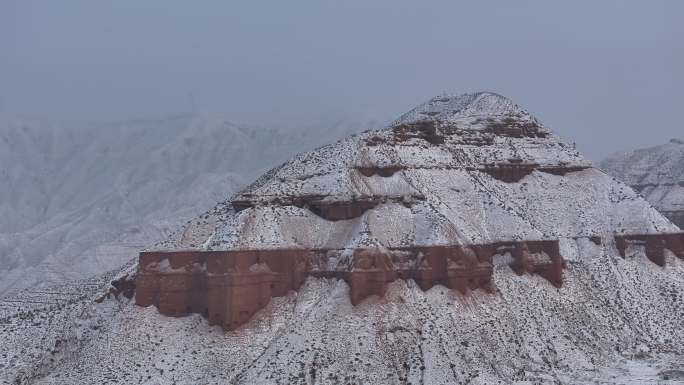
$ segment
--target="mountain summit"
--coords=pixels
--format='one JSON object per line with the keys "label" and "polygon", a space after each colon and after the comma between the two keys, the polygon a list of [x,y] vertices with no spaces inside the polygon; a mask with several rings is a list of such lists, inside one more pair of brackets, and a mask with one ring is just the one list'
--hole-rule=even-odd
{"label": "mountain summit", "polygon": [[423,121],[433,121],[451,125],[461,125],[470,129],[485,129],[493,124],[513,123],[529,125],[546,134],[546,132],[536,119],[525,110],[507,98],[498,94],[489,92],[479,92],[459,95],[443,95],[435,97],[406,113],[396,120],[393,124],[408,124]]}

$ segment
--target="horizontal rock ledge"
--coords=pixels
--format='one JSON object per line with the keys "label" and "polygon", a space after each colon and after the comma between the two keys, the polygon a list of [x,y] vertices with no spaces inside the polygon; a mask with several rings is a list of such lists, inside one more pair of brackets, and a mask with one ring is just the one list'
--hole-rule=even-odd
{"label": "horizontal rock ledge", "polygon": [[[565,265],[556,239],[535,241],[515,241],[473,245],[391,248],[327,249],[275,249],[208,251],[194,250],[166,251],[147,251],[140,254],[135,293],[136,303],[141,306],[155,305],[162,314],[170,316],[182,316],[193,313],[203,314],[211,323],[232,330],[247,322],[256,312],[268,304],[272,297],[284,296],[291,290],[297,290],[308,276],[343,279],[350,287],[350,299],[353,306],[372,295],[383,296],[389,283],[397,279],[413,279],[424,291],[439,284],[466,294],[472,290],[481,289],[492,292],[493,256],[509,253],[512,257],[509,266],[518,274],[530,273],[542,276],[557,288],[562,286],[562,271]],[[644,246],[647,258],[662,267],[665,263],[665,249],[669,250],[684,260],[684,233],[615,235],[615,246],[624,258],[628,246]],[[604,244],[598,236],[589,237],[597,245]]]}
{"label": "horizontal rock ledge", "polygon": [[210,322],[231,330],[246,322],[273,297],[286,295],[289,291],[298,289],[308,276],[344,279],[350,287],[351,302],[355,305],[371,295],[383,296],[389,283],[397,279],[412,279],[425,291],[438,283],[465,294],[477,288],[492,292],[493,255],[510,253],[512,257],[511,267],[517,274],[530,273],[540,275],[557,287],[561,287],[563,262],[557,240],[543,241],[503,242],[479,245],[393,248],[363,248],[351,250],[312,249],[283,249],[208,251],[152,251],[140,253],[139,269],[136,281],[136,303],[141,306],[155,305],[162,314],[170,316],[182,316],[192,313],[203,314]]}

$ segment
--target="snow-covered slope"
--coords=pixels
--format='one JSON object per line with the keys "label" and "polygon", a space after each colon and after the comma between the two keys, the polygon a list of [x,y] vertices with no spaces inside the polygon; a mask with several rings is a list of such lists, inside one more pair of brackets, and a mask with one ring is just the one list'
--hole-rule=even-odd
{"label": "snow-covered slope", "polygon": [[680,227],[684,227],[684,140],[672,139],[666,144],[649,148],[640,149],[629,152],[614,154],[601,162],[601,166],[605,171],[628,184],[638,191],[661,212]]}
{"label": "snow-covered slope", "polygon": [[[630,188],[592,167],[582,156],[509,100],[491,93],[473,95],[436,97],[398,120],[392,128],[364,133],[298,156],[269,172],[228,201],[190,222],[186,228],[157,247],[199,247],[207,249],[275,247],[343,247],[463,243],[510,239],[558,239],[566,263],[560,288],[537,275],[513,273],[509,251],[493,258],[493,291],[474,290],[465,295],[438,285],[424,292],[412,281],[395,280],[383,298],[374,296],[352,307],[347,284],[342,280],[309,277],[303,287],[271,302],[242,327],[230,332],[210,326],[200,314],[179,318],[162,317],[154,307],[142,308],[122,296],[96,303],[113,276],[134,273],[133,264],[100,279],[39,291],[26,291],[0,302],[0,352],[0,378],[8,383],[55,384],[127,383],[159,384],[676,384],[684,380],[684,261],[666,249],[664,267],[647,260],[643,245],[629,245],[624,258],[618,254],[614,233],[653,233],[678,230]],[[365,211],[341,212],[315,209],[350,202],[372,202]],[[354,217],[326,219],[331,214]],[[294,198],[309,199],[304,205]]]}
{"label": "snow-covered slope", "polygon": [[[561,239],[620,233],[647,233],[672,231],[677,229],[631,189],[595,168],[573,148],[508,99],[492,93],[437,97],[402,116],[390,128],[365,132],[299,155],[263,176],[254,183],[198,220],[190,222],[186,229],[157,247],[169,249],[201,247],[210,249],[289,248],[340,249],[375,246],[395,248],[399,247],[489,243],[499,241]],[[360,210],[357,216],[332,220],[316,212],[331,207],[367,205],[368,210]]]}
{"label": "snow-covered slope", "polygon": [[6,120],[0,127],[0,242],[0,295],[14,288],[29,287],[39,282],[58,283],[102,273],[118,266],[135,256],[140,248],[160,240],[180,224],[229,196],[251,178],[296,153],[363,128],[347,122],[315,131],[308,129],[269,129],[236,125],[217,117],[185,115],[163,119],[77,126],[52,126],[32,120]]}

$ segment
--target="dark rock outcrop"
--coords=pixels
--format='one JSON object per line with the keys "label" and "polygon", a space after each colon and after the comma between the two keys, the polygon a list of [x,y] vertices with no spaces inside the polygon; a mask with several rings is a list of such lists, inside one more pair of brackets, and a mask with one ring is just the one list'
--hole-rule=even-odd
{"label": "dark rock outcrop", "polygon": [[684,233],[665,233],[661,234],[648,234],[626,235],[619,235],[615,237],[617,247],[621,256],[625,257],[628,246],[640,246],[644,247],[646,256],[653,262],[661,266],[665,266],[665,251],[668,250],[681,259],[684,259]]}
{"label": "dark rock outcrop", "polygon": [[97,304],[103,302],[105,298],[109,298],[113,297],[118,299],[119,295],[123,295],[126,299],[132,299],[136,292],[136,275],[130,276],[127,274],[111,282],[111,285],[107,293],[97,299],[96,300]]}

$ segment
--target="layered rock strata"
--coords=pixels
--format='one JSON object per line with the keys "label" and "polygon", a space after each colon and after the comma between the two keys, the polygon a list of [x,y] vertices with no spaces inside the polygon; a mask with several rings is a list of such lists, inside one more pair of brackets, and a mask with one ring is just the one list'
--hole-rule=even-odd
{"label": "layered rock strata", "polygon": [[205,314],[210,322],[233,330],[269,302],[270,298],[298,288],[307,276],[343,279],[349,285],[352,305],[371,295],[384,295],[388,283],[397,279],[412,279],[424,290],[438,284],[465,293],[478,288],[497,295],[492,272],[501,263],[517,274],[539,274],[555,287],[561,287],[565,252],[575,259],[579,250],[563,248],[583,237],[598,245],[609,244],[615,254],[646,245],[648,258],[662,265],[667,258],[666,248],[681,257],[679,229],[661,215],[633,190],[603,173],[523,109],[500,95],[488,93],[436,97],[408,112],[384,129],[368,131],[296,157],[267,173],[232,198],[187,224],[183,231],[140,256],[136,301],[143,306],[156,305],[162,313],[176,316],[192,313]]}
{"label": "layered rock strata", "polygon": [[245,322],[257,311],[266,305],[272,297],[281,296],[299,288],[307,276],[344,279],[350,287],[350,299],[354,306],[370,295],[383,296],[389,283],[397,279],[413,279],[425,291],[438,283],[465,294],[472,290],[481,289],[492,292],[493,256],[508,253],[511,257],[510,265],[518,274],[529,273],[539,274],[557,287],[561,286],[563,264],[557,241],[532,241],[528,242],[501,242],[493,244],[449,247],[444,246],[392,249],[367,248],[352,250],[300,250],[296,249],[204,251],[145,252],[140,255],[136,300],[140,306],[155,305],[163,315],[181,316],[193,313],[205,314],[211,324],[218,324],[227,329],[233,329]]}
{"label": "layered rock strata", "polygon": [[[297,290],[308,276],[343,279],[349,286],[351,304],[356,305],[371,295],[383,296],[389,283],[397,279],[413,279],[423,291],[439,284],[467,295],[472,290],[481,289],[491,293],[496,289],[492,286],[493,258],[497,255],[510,257],[509,267],[518,274],[538,274],[557,287],[562,287],[562,270],[565,263],[561,255],[557,241],[530,241],[526,242],[503,242],[481,245],[392,249],[371,248],[351,250],[303,250],[295,249],[208,251],[169,251],[141,253],[137,281],[136,303],[142,306],[155,305],[162,314],[169,316],[183,316],[193,313],[203,314],[212,325],[220,325],[228,330],[233,330],[247,321],[274,297],[284,296],[291,290]],[[625,258],[628,248],[642,247],[648,259],[660,266],[664,266],[667,251],[684,260],[684,233],[615,235],[614,242],[621,256]],[[604,240],[591,236],[591,241],[600,245]],[[329,269],[336,263],[337,269]]]}

